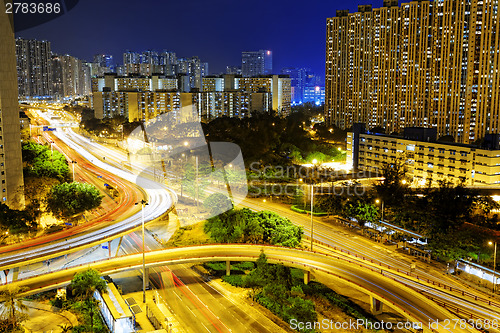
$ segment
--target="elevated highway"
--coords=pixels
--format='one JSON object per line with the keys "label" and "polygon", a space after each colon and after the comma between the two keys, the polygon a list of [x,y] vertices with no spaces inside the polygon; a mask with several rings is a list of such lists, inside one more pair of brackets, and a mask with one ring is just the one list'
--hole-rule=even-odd
{"label": "elevated highway", "polygon": [[[344,283],[369,295],[401,314],[411,322],[422,323],[425,332],[475,332],[473,328],[446,327],[442,325],[433,330],[428,328],[429,322],[445,323],[445,320],[460,320],[457,316],[410,288],[396,282],[391,278],[342,258],[303,250],[261,245],[226,244],[228,245],[211,245],[175,248],[146,252],[146,267],[151,267],[174,264],[211,261],[256,261],[263,250],[266,255],[269,263],[280,263],[287,266],[298,268],[315,273],[327,274],[331,279]],[[141,269],[142,261],[142,254],[135,254],[89,263],[83,266],[79,266],[14,282],[10,285],[26,286],[31,289],[25,294],[32,294],[67,285],[76,272],[89,268],[93,268],[106,275],[123,271]],[[0,289],[8,287],[3,285]]]}
{"label": "elevated highway", "polygon": [[[41,261],[100,244],[127,234],[141,227],[142,221],[140,211],[132,215],[124,215],[122,210],[107,213],[100,222],[91,226],[84,226],[71,229],[64,233],[47,237],[38,238],[21,243],[0,248],[0,269],[8,269]],[[152,221],[173,209],[176,198],[175,193],[162,184],[106,163],[90,153],[84,143],[79,142],[65,132],[54,132],[53,134],[63,143],[82,157],[86,162],[86,166],[106,173],[118,183],[120,179],[136,185],[131,190],[139,193],[149,203],[144,208],[144,218],[146,222]],[[128,200],[125,204],[134,207],[135,202]],[[123,184],[124,188],[131,185]]]}

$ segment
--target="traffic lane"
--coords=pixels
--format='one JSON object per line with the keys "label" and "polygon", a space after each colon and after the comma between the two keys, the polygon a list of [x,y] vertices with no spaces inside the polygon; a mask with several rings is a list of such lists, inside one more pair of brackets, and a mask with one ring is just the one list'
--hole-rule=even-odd
{"label": "traffic lane", "polygon": [[169,267],[177,277],[193,291],[205,304],[209,304],[212,311],[234,332],[275,332],[280,330],[278,326],[270,324],[268,318],[260,318],[259,320],[266,323],[266,326],[251,316],[251,310],[246,302],[235,303],[208,284],[195,272],[188,265],[173,265]]}
{"label": "traffic lane", "polygon": [[[85,160],[79,159],[82,169],[95,176],[100,176],[117,186],[122,193],[119,204],[101,216],[87,223],[56,233],[50,235],[42,236],[30,239],[18,244],[8,245],[0,247],[1,259],[6,256],[12,256],[18,251],[28,248],[33,251],[34,247],[42,245],[46,246],[53,242],[61,241],[62,240],[67,241],[68,238],[76,236],[82,233],[88,233],[102,228],[107,225],[114,224],[113,219],[130,214],[137,213],[139,209],[132,204],[137,201],[142,196],[136,185],[118,178],[102,169],[95,167]],[[26,254],[24,250],[22,254],[24,256]],[[45,252],[47,249],[43,249]]]}
{"label": "traffic lane", "polygon": [[[459,318],[424,297],[417,292],[379,274],[332,256],[301,250],[260,245],[225,244],[227,245],[210,245],[176,248],[146,253],[146,266],[161,266],[176,263],[197,262],[217,260],[246,261],[256,261],[263,249],[270,263],[284,263],[290,266],[305,269],[321,270],[336,274],[345,280],[352,279],[362,286],[357,286],[364,292],[368,293],[373,292],[388,304],[395,303],[394,309],[409,319],[414,321],[419,318],[424,319],[428,318],[441,320]],[[30,293],[46,290],[62,283],[69,281],[77,268],[72,268],[64,271],[51,273],[43,276],[16,282],[15,285],[28,285],[31,289]],[[140,269],[142,260],[142,254],[134,254],[86,265],[99,270],[103,274],[109,274],[129,269]],[[467,332],[462,330],[454,332]]]}
{"label": "traffic lane", "polygon": [[[66,240],[67,243],[61,242],[54,245],[45,246],[43,252],[48,253],[38,260],[43,260],[49,258],[58,251],[63,251],[62,255],[81,248],[88,247],[98,244],[99,237],[102,241],[118,237],[123,232],[134,228],[140,225],[141,218],[139,213],[129,218],[117,222],[109,227],[105,225],[103,229],[98,228],[95,232],[90,233],[71,238],[71,241]],[[149,199],[149,204],[144,209],[144,219],[151,220],[159,216],[165,211],[172,207],[172,200],[167,191],[164,185],[142,178],[112,167],[96,160],[93,164],[98,164],[98,166],[103,168],[108,167],[109,171],[118,174],[118,176],[126,179],[131,177],[137,181],[138,185],[142,184],[147,187],[146,191]],[[14,267],[19,261],[19,259],[9,258],[6,260],[2,260],[2,267]],[[81,147],[72,144],[72,149],[77,149],[80,154],[85,154],[87,160],[93,160],[86,151]],[[22,255],[24,260],[27,256],[31,256],[30,260],[34,261],[38,258],[32,254],[35,252],[31,249],[28,251],[23,251]],[[65,141],[66,145],[69,142]]]}
{"label": "traffic lane", "polygon": [[[171,309],[175,309],[174,314],[178,317],[179,321],[184,323],[185,327],[189,327],[197,332],[207,330],[210,332],[222,332],[229,331],[225,322],[213,313],[202,299],[198,295],[194,293],[167,267],[157,267],[151,269],[150,280],[158,290],[165,292],[164,299],[169,304]],[[140,237],[138,232],[134,232],[124,239],[124,250],[127,254],[131,251],[142,251],[142,232]],[[149,233],[145,233],[145,247],[146,251],[150,251],[152,246],[154,248],[159,246],[155,240],[146,236]]]}
{"label": "traffic lane", "polygon": [[[403,270],[408,270],[410,265],[413,261],[409,259],[395,258],[383,248],[376,248],[374,244],[369,240],[356,236],[349,237],[349,233],[337,229],[323,222],[319,218],[314,218],[314,238],[329,245],[344,249],[370,259],[378,261],[391,266],[397,267]],[[256,210],[271,210],[289,219],[295,224],[303,227],[305,236],[310,234],[310,217],[307,217],[302,214],[294,212],[285,207],[280,204],[264,203],[257,200],[247,198],[241,205]],[[417,267],[417,271],[421,276],[431,279],[436,276],[429,274],[428,270]],[[457,284],[456,287],[464,287]],[[451,279],[450,282],[457,283]]]}
{"label": "traffic lane", "polygon": [[[352,234],[338,227],[325,223],[316,217],[314,220],[314,239],[335,247],[345,249],[358,256],[377,261],[395,268],[405,271],[410,271],[410,265],[415,262],[413,258],[401,258],[400,255],[386,249],[370,240]],[[310,230],[310,217],[306,217],[302,214],[290,211],[287,207],[283,207],[283,204],[264,203],[259,200],[247,198],[243,204],[252,209],[266,209],[277,212],[282,215],[288,218],[294,223],[303,227],[306,235]],[[415,272],[421,278],[425,278],[431,280],[440,279],[441,284],[445,281],[448,286],[452,286],[455,289],[462,290],[482,298],[491,299],[490,295],[474,290],[470,290],[451,277],[439,271],[423,262],[420,261]]]}

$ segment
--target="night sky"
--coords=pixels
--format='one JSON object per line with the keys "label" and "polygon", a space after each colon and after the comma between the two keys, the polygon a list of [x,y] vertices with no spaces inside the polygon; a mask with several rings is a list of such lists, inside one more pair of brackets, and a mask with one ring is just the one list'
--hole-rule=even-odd
{"label": "night sky", "polygon": [[334,16],[337,9],[348,9],[352,12],[356,10],[358,4],[371,4],[375,7],[382,6],[382,0],[363,1],[343,0],[320,1],[314,0],[186,0],[182,1],[164,0],[80,0],[76,7],[67,13],[49,22],[16,34],[17,37],[43,39],[51,41],[52,52],[67,53],[85,60],[92,60],[94,54],[101,53],[112,54],[116,63],[122,64],[122,53],[127,49],[140,52],[147,49],[161,50],[165,49],[176,52],[178,57],[199,56],[201,60],[209,63],[210,73],[224,72],[227,65],[241,65],[241,51],[248,50],[269,49],[273,51],[273,72],[279,72],[282,67],[309,67],[319,75],[324,76],[326,18]]}

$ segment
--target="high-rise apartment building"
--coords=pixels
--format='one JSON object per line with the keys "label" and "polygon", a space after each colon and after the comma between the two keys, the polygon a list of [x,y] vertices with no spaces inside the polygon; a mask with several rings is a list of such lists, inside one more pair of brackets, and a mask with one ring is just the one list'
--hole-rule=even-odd
{"label": "high-rise apartment building", "polygon": [[24,205],[24,188],[23,171],[21,148],[20,125],[18,95],[16,61],[16,42],[14,38],[13,23],[13,17],[2,10],[0,14],[0,51],[0,159],[0,194],[1,202],[6,204],[11,208],[22,208]]}
{"label": "high-rise apartment building", "polygon": [[125,66],[128,64],[140,64],[141,60],[141,54],[139,53],[127,50],[124,54],[123,52],[123,65]]}
{"label": "high-rise apartment building", "polygon": [[242,73],[242,71],[241,66],[226,66],[226,74],[230,74],[241,75]]}
{"label": "high-rise apartment building", "polygon": [[15,43],[17,58],[17,71],[19,95],[22,98],[52,96],[52,75],[51,60],[52,56],[50,42],[46,41],[30,40],[18,38]]}
{"label": "high-rise apartment building", "polygon": [[176,73],[175,69],[177,64],[177,59],[176,54],[177,53],[164,50],[160,55],[159,58],[160,66],[162,66],[163,70],[163,74],[171,76],[176,75]]}
{"label": "high-rise apartment building", "polygon": [[[315,76],[309,68],[304,68],[286,67],[281,70],[281,74],[288,75],[291,80],[291,93],[292,103],[297,104],[304,102],[305,87],[316,86],[319,84],[315,80],[310,80],[309,77],[313,78]],[[311,83],[310,81],[315,81]]]}
{"label": "high-rise apartment building", "polygon": [[241,77],[227,74],[217,77],[216,76],[203,78],[202,101],[202,108],[204,119],[212,119],[222,115],[233,117],[244,117],[248,116],[253,112],[269,112],[274,109],[279,115],[287,116],[291,111],[291,91],[290,78],[285,75],[272,75],[256,77]]}
{"label": "high-rise apartment building", "polygon": [[173,77],[156,75],[150,76],[119,76],[114,73],[110,73],[100,77],[92,77],[92,92],[113,91],[147,91],[170,90],[177,90],[178,85],[177,83],[177,79]]}
{"label": "high-rise apartment building", "polygon": [[398,5],[397,0],[384,1],[384,7],[373,9],[369,6],[358,6],[358,12],[337,11],[336,17],[327,19],[325,94],[325,115],[328,122],[347,129],[357,122],[366,123],[369,128],[381,126],[389,133],[400,132],[406,127],[413,126],[433,127],[437,129],[438,136],[452,135],[457,142],[468,143],[482,138],[488,133],[497,133],[500,129],[500,59],[498,55],[500,42],[497,1],[485,0],[456,0],[414,1]]}
{"label": "high-rise apartment building", "polygon": [[243,76],[248,77],[270,74],[272,74],[272,51],[268,50],[260,50],[258,51],[246,51],[242,52],[242,66],[241,68]]}
{"label": "high-rise apartment building", "polygon": [[112,55],[101,54],[98,54],[94,55],[94,63],[99,65],[102,68],[104,72],[113,72],[115,68],[114,64],[113,57]]}
{"label": "high-rise apartment building", "polygon": [[195,56],[190,58],[177,58],[176,74],[184,74],[188,76],[190,81],[190,88],[194,88],[201,89],[202,82],[202,78],[208,74],[208,63],[201,62],[199,58]]}
{"label": "high-rise apartment building", "polygon": [[305,87],[304,92],[303,102],[306,103],[312,103],[318,105],[324,104],[325,100],[325,91],[324,87],[320,86],[315,86],[311,87]]}
{"label": "high-rise apartment building", "polygon": [[90,84],[92,70],[91,66],[85,65],[81,60],[69,55],[54,55],[52,58],[52,68],[53,72],[51,81],[53,85],[53,96],[59,98],[72,98],[78,96],[88,95],[91,93]]}

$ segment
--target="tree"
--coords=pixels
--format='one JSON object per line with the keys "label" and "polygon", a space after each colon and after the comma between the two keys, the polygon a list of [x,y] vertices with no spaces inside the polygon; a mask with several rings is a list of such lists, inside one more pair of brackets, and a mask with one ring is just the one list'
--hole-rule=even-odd
{"label": "tree", "polygon": [[306,322],[310,322],[312,323],[317,321],[317,314],[315,310],[314,303],[310,300],[306,300],[299,297],[291,297],[288,299],[291,304],[291,306],[286,310],[286,314],[288,321],[294,318],[301,321]]}
{"label": "tree", "polygon": [[24,172],[26,176],[43,177],[49,177],[63,181],[69,177],[69,170],[68,163],[64,155],[59,152],[49,148],[48,146],[39,144],[32,141],[28,141],[22,145],[23,160],[26,165]]}
{"label": "tree", "polygon": [[374,186],[378,196],[383,200],[386,207],[395,205],[401,203],[402,199],[407,192],[409,184],[406,174],[407,170],[404,158],[399,156],[393,163],[384,163],[381,170],[384,180]]}
{"label": "tree", "polygon": [[47,199],[47,207],[56,217],[63,218],[67,218],[74,215],[97,207],[101,204],[103,196],[100,194],[99,190],[92,185],[83,183],[74,182],[72,183],[64,183],[56,185],[52,188],[49,196]]}
{"label": "tree", "polygon": [[423,216],[427,235],[431,236],[437,233],[446,233],[456,230],[466,222],[470,217],[473,205],[478,195],[477,191],[466,188],[462,183],[455,186],[448,182],[440,181],[439,187],[430,189],[425,197],[426,202],[425,209]]}
{"label": "tree", "polygon": [[349,216],[355,218],[358,222],[362,228],[366,222],[377,222],[379,215],[378,209],[373,204],[369,204],[360,200],[357,203],[349,203],[346,211]]}
{"label": "tree", "polygon": [[303,232],[302,228],[292,224],[290,220],[270,211],[262,211],[257,213],[257,217],[260,221],[259,224],[263,230],[263,242],[272,244],[273,245],[278,245],[290,247],[296,247],[300,244]]}
{"label": "tree", "polygon": [[97,291],[102,294],[107,292],[107,286],[105,281],[100,276],[99,272],[93,269],[90,269],[85,271],[77,273],[73,278],[70,286],[74,293],[74,295],[80,302],[76,303],[75,307],[88,313],[90,321],[90,328],[92,333],[94,330],[94,317],[97,312],[98,301],[93,298],[94,291]]}
{"label": "tree", "polygon": [[209,233],[211,238],[217,242],[226,243],[264,243],[292,247],[297,247],[300,243],[303,232],[302,228],[293,225],[290,220],[284,218],[273,212],[265,211],[256,213],[246,208],[233,210],[208,219],[205,225],[205,232]]}
{"label": "tree", "polygon": [[27,319],[27,315],[22,312],[27,310],[27,308],[23,303],[21,299],[21,294],[30,289],[26,287],[12,286],[8,285],[7,288],[0,291],[0,301],[3,305],[5,309],[5,314],[11,323],[14,328],[17,328],[19,323]]}
{"label": "tree", "polygon": [[95,291],[99,291],[101,293],[107,292],[107,288],[105,280],[101,278],[99,272],[93,269],[89,269],[82,272],[76,273],[71,282],[71,287],[73,291],[75,296],[80,299],[87,299],[91,297]]}
{"label": "tree", "polygon": [[19,232],[32,230],[36,229],[37,225],[37,220],[40,214],[39,208],[39,204],[37,201],[33,201],[28,205],[26,206],[24,210],[19,210],[11,209],[6,205],[4,203],[0,203],[0,225],[3,227],[8,228],[10,233],[14,234]]}
{"label": "tree", "polygon": [[233,204],[230,198],[225,195],[221,193],[213,193],[205,199],[203,204],[205,208],[209,211],[212,216],[215,216],[230,210],[233,208]]}
{"label": "tree", "polygon": [[342,215],[346,200],[342,196],[334,194],[329,194],[331,195],[327,195],[317,196],[316,200],[318,205],[320,209],[326,212],[330,215]]}

